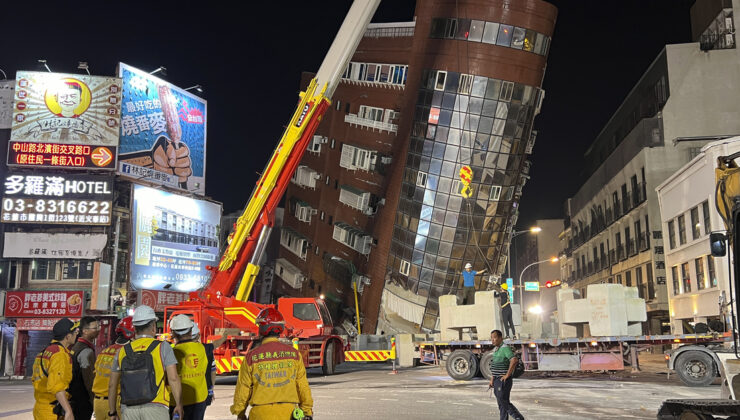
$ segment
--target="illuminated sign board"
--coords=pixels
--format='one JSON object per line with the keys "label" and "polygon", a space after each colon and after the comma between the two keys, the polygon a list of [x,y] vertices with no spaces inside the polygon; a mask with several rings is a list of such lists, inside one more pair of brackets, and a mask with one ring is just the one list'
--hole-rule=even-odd
{"label": "illuminated sign board", "polygon": [[10,174],[5,177],[0,220],[4,223],[26,223],[92,225],[110,225],[111,215],[113,192],[113,180],[109,177],[89,175],[49,174]]}
{"label": "illuminated sign board", "polygon": [[139,69],[119,63],[119,75],[123,82],[123,94],[121,106],[120,147],[118,161],[126,164],[118,167],[119,174],[136,177],[157,183],[171,185],[174,181],[175,187],[201,195],[205,194],[206,137],[207,129],[207,101],[189,92]]}
{"label": "illuminated sign board", "polygon": [[11,135],[9,144],[8,165],[15,166],[115,169],[115,155],[118,147],[120,119],[120,106],[122,95],[122,83],[120,78],[57,73],[18,71],[16,78]]}
{"label": "illuminated sign board", "polygon": [[83,291],[50,291],[24,291],[20,292],[12,291],[8,291],[5,298],[5,317],[11,318],[20,317],[34,317],[38,318],[59,317],[74,317],[78,318],[82,316],[85,299]]}
{"label": "illuminated sign board", "polygon": [[540,290],[540,286],[539,282],[525,282],[524,286],[525,286],[524,290],[527,291],[533,291],[537,292]]}
{"label": "illuminated sign board", "polygon": [[133,225],[131,242],[132,246],[130,280],[133,287],[141,289],[189,292],[200,289],[206,285],[210,279],[210,271],[205,267],[217,265],[219,260],[218,236],[221,213],[221,205],[213,202],[195,199],[161,190],[134,184],[131,218]]}
{"label": "illuminated sign board", "polygon": [[94,169],[114,169],[116,148],[100,146],[96,147],[85,145],[63,145],[51,143],[10,142],[8,153],[8,166],[25,166],[79,169],[89,168]]}

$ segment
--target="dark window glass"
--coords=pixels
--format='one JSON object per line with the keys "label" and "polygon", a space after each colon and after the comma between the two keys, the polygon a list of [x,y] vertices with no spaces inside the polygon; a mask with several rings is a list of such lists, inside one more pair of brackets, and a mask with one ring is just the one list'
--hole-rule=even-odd
{"label": "dark window glass", "polygon": [[699,238],[701,234],[701,226],[699,220],[699,212],[698,207],[693,207],[690,212],[691,221],[692,239],[695,240]]}
{"label": "dark window glass", "polygon": [[509,25],[505,25],[501,24],[499,28],[498,37],[497,35],[496,45],[510,47],[511,45],[513,34],[513,27]]}
{"label": "dark window glass", "polygon": [[711,228],[710,217],[708,201],[704,201],[702,204],[702,210],[704,222],[704,230],[705,234],[709,234],[711,232]]}

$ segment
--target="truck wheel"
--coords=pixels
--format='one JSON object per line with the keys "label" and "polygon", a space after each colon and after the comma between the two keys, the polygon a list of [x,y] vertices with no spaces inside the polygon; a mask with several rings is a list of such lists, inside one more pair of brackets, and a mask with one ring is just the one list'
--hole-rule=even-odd
{"label": "truck wheel", "polygon": [[446,369],[449,376],[456,380],[469,380],[474,377],[478,370],[478,359],[470,350],[456,350],[451,353],[446,362]]}
{"label": "truck wheel", "polygon": [[675,370],[683,383],[693,387],[708,386],[714,381],[716,369],[712,357],[704,352],[698,351],[687,351],[679,356],[675,364]]}
{"label": "truck wheel", "polygon": [[329,342],[325,348],[324,362],[322,366],[322,371],[324,375],[333,375],[335,372],[334,344],[334,342]]}
{"label": "truck wheel", "polygon": [[482,375],[485,379],[490,381],[492,374],[490,370],[490,363],[493,356],[493,351],[488,351],[481,356],[480,361],[479,368]]}

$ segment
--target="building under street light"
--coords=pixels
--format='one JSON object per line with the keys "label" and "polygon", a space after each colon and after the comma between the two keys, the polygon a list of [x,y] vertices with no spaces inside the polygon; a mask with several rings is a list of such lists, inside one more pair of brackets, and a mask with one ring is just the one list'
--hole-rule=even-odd
{"label": "building under street light", "polygon": [[[544,219],[536,220],[535,224],[538,230],[536,235],[525,235],[518,242],[515,256],[516,268],[512,271],[516,274],[514,278],[516,283],[522,273],[522,269],[533,262],[545,260],[560,253],[560,247],[557,235],[562,230],[563,219]],[[541,264],[530,268],[523,273],[522,282],[540,282],[540,292],[523,292],[523,308],[528,308],[534,304],[540,304],[545,312],[551,312],[556,308],[555,292],[545,288],[545,281],[560,279],[559,264]],[[515,292],[516,297],[520,295]]]}

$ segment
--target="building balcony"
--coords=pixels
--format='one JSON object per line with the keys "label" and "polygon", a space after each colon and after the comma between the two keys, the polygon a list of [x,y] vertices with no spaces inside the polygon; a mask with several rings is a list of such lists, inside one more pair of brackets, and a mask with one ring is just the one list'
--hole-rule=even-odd
{"label": "building balcony", "polygon": [[349,124],[358,126],[365,127],[372,129],[376,129],[380,131],[385,131],[391,133],[397,133],[398,129],[398,125],[387,122],[372,120],[373,119],[362,118],[355,114],[346,114],[344,121]]}
{"label": "building balcony", "polygon": [[610,265],[612,266],[616,265],[616,264],[618,261],[615,250],[610,250],[609,253],[609,257]]}
{"label": "building balcony", "polygon": [[606,254],[601,254],[601,256],[600,260],[601,264],[600,269],[603,270],[607,269],[609,266],[609,262],[608,258]]}
{"label": "building balcony", "polygon": [[593,262],[588,262],[587,265],[587,269],[586,274],[587,276],[593,274],[594,272],[594,266]]}

